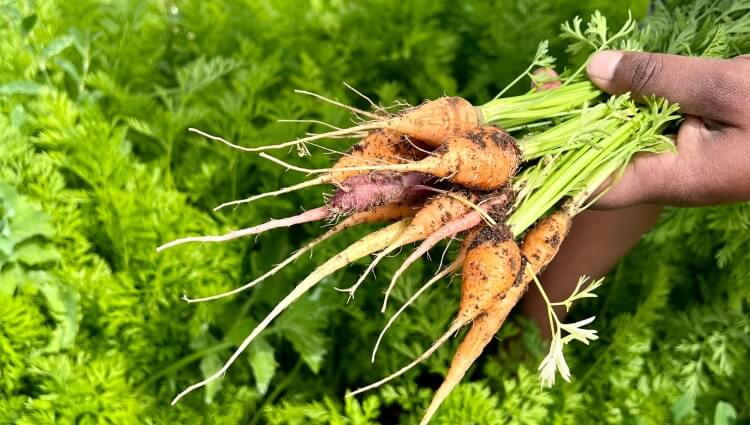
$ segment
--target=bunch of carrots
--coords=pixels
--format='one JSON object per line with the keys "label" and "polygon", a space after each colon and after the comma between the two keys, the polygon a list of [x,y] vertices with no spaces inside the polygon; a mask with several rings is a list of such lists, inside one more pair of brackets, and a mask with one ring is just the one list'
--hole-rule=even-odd
{"label": "bunch of carrots", "polygon": [[[404,270],[441,241],[463,235],[463,243],[454,260],[428,281],[391,317],[375,344],[372,360],[387,329],[403,311],[434,283],[461,269],[461,295],[453,324],[423,355],[386,378],[348,394],[352,396],[377,387],[397,377],[424,360],[461,329],[469,327],[440,386],[421,421],[426,424],[501,327],[507,317],[536,277],[551,262],[571,227],[571,218],[587,207],[637,152],[661,152],[673,146],[661,133],[669,122],[678,118],[675,107],[657,99],[638,106],[625,95],[607,98],[581,77],[583,67],[558,76],[551,68],[555,61],[548,55],[546,42],[541,44],[529,68],[507,87],[517,84],[525,75],[532,78],[532,90],[520,96],[502,97],[507,88],[486,104],[477,107],[458,97],[444,97],[392,114],[372,103],[374,112],[360,110],[308,92],[302,92],[351,110],[360,124],[271,146],[243,147],[199,131],[194,131],[242,150],[255,153],[286,168],[317,176],[300,184],[218,206],[238,205],[316,185],[333,184],[334,192],[324,205],[296,215],[221,235],[180,238],[161,246],[158,250],[189,242],[220,242],[307,222],[327,220],[337,223],[257,279],[231,291],[203,298],[184,298],[189,302],[203,302],[232,295],[257,285],[328,238],[351,227],[364,223],[393,222],[363,237],[319,266],[291,291],[248,335],[219,371],[179,393],[172,402],[222,376],[247,347],[283,311],[326,277],[356,260],[377,253],[373,261],[357,282],[344,290],[351,298],[379,261],[405,245],[419,243],[393,277],[385,291],[383,313],[390,294]],[[566,379],[570,378],[562,354],[562,347],[573,339],[587,343],[596,337],[595,331],[582,328],[592,320],[566,324],[559,321],[552,307],[590,296],[600,281],[584,286],[584,278],[570,299],[556,303],[547,301],[553,336],[550,353],[539,368],[544,382],[551,385],[557,371]],[[266,152],[274,149],[295,148],[304,156],[314,140],[362,137],[328,169],[310,169],[294,165]],[[609,34],[604,17],[595,14],[584,30],[580,18],[563,26],[564,35],[578,44],[600,49],[613,47],[634,29],[631,19],[617,33]]]}

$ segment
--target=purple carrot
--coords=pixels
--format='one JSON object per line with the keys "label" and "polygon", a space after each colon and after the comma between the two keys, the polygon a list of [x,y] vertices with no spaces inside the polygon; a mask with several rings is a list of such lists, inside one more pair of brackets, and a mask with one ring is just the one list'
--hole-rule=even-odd
{"label": "purple carrot", "polygon": [[415,190],[415,187],[423,185],[428,181],[429,176],[421,173],[408,173],[404,174],[380,172],[375,172],[367,174],[354,176],[341,183],[331,200],[331,206],[337,210],[345,212],[362,211],[394,201],[408,201],[411,197],[418,196],[422,190]]}
{"label": "purple carrot", "polygon": [[355,176],[346,180],[333,196],[330,203],[294,216],[280,219],[274,219],[262,224],[238,230],[222,235],[184,237],[157,247],[157,252],[179,245],[192,242],[220,242],[227,241],[250,235],[256,235],[273,229],[282,228],[325,219],[339,215],[365,211],[392,202],[417,202],[428,193],[424,185],[429,176],[419,173],[410,173],[403,175],[380,173],[373,173],[369,175]]}

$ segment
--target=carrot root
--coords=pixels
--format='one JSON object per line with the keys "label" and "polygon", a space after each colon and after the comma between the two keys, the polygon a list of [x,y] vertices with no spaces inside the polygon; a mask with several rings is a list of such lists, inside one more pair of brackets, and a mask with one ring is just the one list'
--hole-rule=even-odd
{"label": "carrot root", "polygon": [[334,288],[339,291],[348,293],[347,303],[351,301],[354,297],[356,290],[362,285],[369,275],[379,263],[381,261],[388,255],[404,244],[400,242],[400,237],[399,240],[395,241],[392,245],[382,250],[373,260],[364,272],[360,276],[356,283],[350,287],[341,289],[339,288]]}
{"label": "carrot root", "polygon": [[277,190],[256,195],[243,199],[226,202],[214,208],[214,212],[230,206],[233,206],[250,203],[263,198],[277,196],[283,194],[293,192],[302,189],[328,183],[332,182],[330,176],[325,175],[313,179],[304,181],[300,183]]}
{"label": "carrot root", "polygon": [[272,276],[285,267],[298,259],[305,253],[313,249],[314,247],[344,230],[350,226],[341,226],[344,222],[337,225],[318,237],[309,242],[304,246],[296,251],[282,262],[278,264],[264,274],[240,287],[221,293],[210,296],[197,298],[190,298],[183,295],[183,300],[189,303],[205,302],[215,300],[234,295],[257,285],[268,278]]}
{"label": "carrot root", "polygon": [[277,144],[250,148],[241,148],[245,151],[255,152],[292,147],[300,147],[306,143],[321,139],[380,129],[389,129],[397,131],[421,141],[433,147],[440,146],[446,138],[459,135],[469,130],[477,128],[482,122],[480,111],[465,100],[457,97],[443,97],[406,110],[397,116],[387,117],[354,108],[309,92],[302,92],[351,111],[357,115],[374,119],[352,127],[315,135]]}
{"label": "carrot root", "polygon": [[459,256],[449,265],[444,268],[438,273],[430,279],[399,308],[388,321],[379,335],[373,349],[371,360],[374,363],[376,354],[385,334],[399,316],[420,296],[435,283],[442,279],[460,267],[463,261],[463,256]]}
{"label": "carrot root", "polygon": [[326,206],[322,206],[302,213],[294,216],[281,219],[273,219],[263,224],[238,230],[222,235],[198,236],[180,238],[157,247],[157,252],[182,244],[194,242],[222,242],[260,233],[277,228],[287,227],[308,222],[321,220],[328,217],[330,213],[330,209]]}
{"label": "carrot root", "polygon": [[196,128],[191,128],[186,129],[189,131],[197,134],[210,140],[217,141],[237,150],[249,152],[253,148],[249,148],[232,143],[221,137],[213,135]]}
{"label": "carrot root", "polygon": [[317,268],[300,283],[281,301],[271,311],[250,333],[242,342],[236,350],[219,370],[205,379],[188,387],[177,395],[172,401],[172,405],[176,404],[180,399],[193,391],[202,387],[219,378],[225,373],[248,346],[270,323],[295,301],[327,276],[356,260],[371,253],[389,246],[408,225],[408,220],[401,220],[377,231],[371,233],[333,257]]}
{"label": "carrot root", "polygon": [[269,150],[302,146],[306,143],[314,141],[333,137],[349,135],[365,131],[376,130],[382,128],[386,128],[385,121],[374,121],[372,122],[366,123],[348,128],[333,131],[296,139],[296,140],[285,142],[277,144],[243,149],[244,151],[253,152],[261,152]]}
{"label": "carrot root", "polygon": [[255,286],[276,273],[288,265],[295,261],[305,253],[311,250],[316,246],[331,237],[349,228],[360,224],[394,220],[399,219],[413,215],[414,210],[408,203],[398,202],[385,205],[350,215],[323,234],[314,239],[301,248],[296,251],[288,258],[254,280],[242,286],[226,292],[206,297],[198,298],[190,298],[184,295],[182,299],[189,303],[202,302],[214,300],[233,295]]}
{"label": "carrot root", "polygon": [[410,363],[392,374],[376,382],[349,393],[345,396],[350,397],[375,389],[399,377],[421,363],[428,358],[454,334],[459,331],[462,327],[466,325],[466,322],[460,322],[454,321],[453,325],[421,355],[415,359]]}
{"label": "carrot root", "polygon": [[[364,116],[373,119],[377,120],[381,120],[385,118],[385,117],[347,105],[337,101],[328,98],[316,93],[304,90],[294,90],[295,93],[301,94],[313,97],[336,106],[350,111],[355,114]],[[345,85],[356,93],[361,94],[352,87],[345,83]]]}
{"label": "carrot root", "polygon": [[503,308],[491,308],[488,312],[481,315],[474,320],[471,327],[457,349],[448,372],[443,382],[436,392],[419,425],[427,425],[441,404],[458,384],[500,328],[507,313]]}

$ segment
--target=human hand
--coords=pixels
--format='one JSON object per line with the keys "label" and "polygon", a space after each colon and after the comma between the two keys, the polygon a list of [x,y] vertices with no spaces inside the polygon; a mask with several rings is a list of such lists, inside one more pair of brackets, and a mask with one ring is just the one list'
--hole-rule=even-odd
{"label": "human hand", "polygon": [[636,99],[652,95],[659,96],[679,105],[686,118],[680,127],[676,139],[677,153],[639,155],[633,160],[612,187],[593,207],[601,209],[609,209],[641,204],[704,206],[750,200],[750,57],[742,56],[727,60],[632,52],[605,51],[594,54],[587,68],[590,79],[605,92],[615,94],[630,92]]}
{"label": "human hand", "polygon": [[[595,204],[594,208],[608,211],[585,211],[574,218],[572,230],[562,245],[559,253],[540,278],[551,299],[563,299],[570,295],[580,275],[599,277],[607,273],[626,252],[655,224],[663,205],[710,205],[750,200],[750,77],[750,57],[745,56],[727,60],[697,58],[669,55],[606,51],[594,55],[588,67],[589,78],[604,91],[615,95],[630,91],[636,98],[655,95],[680,104],[681,110],[687,117],[680,127],[676,138],[677,152],[659,155],[645,154],[634,159],[620,178]],[[545,305],[539,293],[533,287],[524,300],[523,311],[538,322],[543,335],[549,338]]]}

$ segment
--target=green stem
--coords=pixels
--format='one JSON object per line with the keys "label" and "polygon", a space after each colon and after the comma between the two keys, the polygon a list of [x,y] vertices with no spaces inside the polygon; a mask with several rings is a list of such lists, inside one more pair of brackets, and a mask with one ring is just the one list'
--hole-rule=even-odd
{"label": "green stem", "polygon": [[506,223],[516,237],[520,236],[523,232],[565,197],[572,197],[570,205],[571,213],[576,214],[590,205],[592,196],[604,182],[625,166],[636,153],[645,151],[659,153],[671,146],[660,134],[665,126],[671,121],[677,119],[676,106],[657,100],[637,108],[628,101],[619,101],[627,98],[613,100],[610,104],[615,109],[611,113],[612,120],[606,118],[600,122],[596,131],[605,136],[594,143],[585,143],[559,155],[555,155],[548,164],[540,163],[539,169],[531,168],[519,177],[525,180],[519,183],[533,185],[524,187],[525,195]]}
{"label": "green stem", "polygon": [[582,82],[572,84],[549,91],[535,91],[523,95],[494,99],[477,108],[482,114],[485,123],[492,124],[498,124],[505,128],[514,127],[534,122],[543,119],[548,119],[553,116],[563,114],[579,108],[587,102],[600,96],[601,92],[589,82]]}
{"label": "green stem", "polygon": [[618,128],[612,135],[601,142],[604,148],[596,148],[592,146],[586,146],[566,153],[558,166],[545,180],[543,186],[518,207],[513,213],[507,222],[515,236],[519,236],[545,213],[564,197],[569,195],[574,190],[587,182],[586,177],[612,154],[622,143],[626,142],[636,129],[635,120],[631,120]]}
{"label": "green stem", "polygon": [[534,281],[537,288],[546,305],[547,314],[551,332],[551,335],[555,336],[559,336],[559,320],[545,291],[539,280],[536,275],[536,271],[534,271],[530,264],[527,264],[527,268],[532,277],[533,282]]}
{"label": "green stem", "polygon": [[531,72],[535,64],[536,63],[532,63],[520,74],[512,81],[507,85],[498,93],[493,97],[493,100],[500,98],[510,89],[529,73]]}
{"label": "green stem", "polygon": [[579,143],[575,143],[575,137],[592,131],[591,129],[598,130],[608,122],[599,122],[599,120],[605,118],[610,111],[607,105],[602,104],[581,113],[577,116],[550,128],[540,133],[533,134],[519,139],[518,144],[523,154],[523,160],[527,161],[562,151],[578,147]]}

